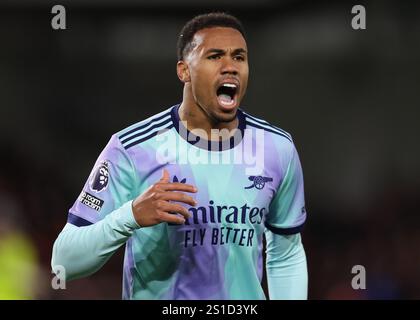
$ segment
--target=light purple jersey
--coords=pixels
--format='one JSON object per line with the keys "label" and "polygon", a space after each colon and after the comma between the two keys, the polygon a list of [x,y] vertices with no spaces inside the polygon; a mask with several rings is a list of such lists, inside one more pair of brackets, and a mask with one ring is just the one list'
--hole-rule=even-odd
{"label": "light purple jersey", "polygon": [[187,207],[192,216],[182,226],[163,223],[154,226],[137,229],[126,244],[124,266],[123,295],[124,299],[266,299],[261,285],[262,271],[262,243],[264,231],[279,234],[294,234],[299,232],[306,219],[303,178],[300,161],[291,137],[288,133],[262,120],[249,115],[240,109],[237,114],[239,123],[235,136],[229,140],[221,142],[211,142],[189,132],[178,117],[179,104],[132,126],[114,135],[99,157],[94,168],[79,197],[70,210],[67,221],[80,227],[97,222],[129,201],[134,199],[162,177],[162,168],[168,169],[171,181],[191,184],[197,187],[198,193],[193,195],[198,203],[196,207]]}

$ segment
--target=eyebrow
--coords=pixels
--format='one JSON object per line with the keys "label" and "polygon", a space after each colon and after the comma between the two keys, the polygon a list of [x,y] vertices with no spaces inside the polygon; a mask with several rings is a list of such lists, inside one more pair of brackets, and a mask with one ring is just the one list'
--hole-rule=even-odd
{"label": "eyebrow", "polygon": [[[224,54],[226,51],[222,49],[212,48],[211,48],[207,50],[206,51],[205,53],[206,55],[211,53],[216,54]],[[243,53],[244,54],[248,53],[247,52],[246,50],[242,48],[237,48],[239,49],[235,49],[233,52],[234,55]]]}

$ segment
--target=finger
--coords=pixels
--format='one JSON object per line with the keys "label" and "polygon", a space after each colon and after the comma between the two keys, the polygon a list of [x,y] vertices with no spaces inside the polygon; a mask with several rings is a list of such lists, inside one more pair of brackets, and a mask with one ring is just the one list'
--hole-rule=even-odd
{"label": "finger", "polygon": [[174,183],[170,183],[162,184],[162,186],[163,190],[168,191],[181,191],[190,192],[194,193],[197,192],[197,188],[195,186],[188,184],[187,184],[175,182]]}
{"label": "finger", "polygon": [[179,204],[171,203],[164,201],[160,206],[160,210],[169,213],[178,213],[182,215],[187,219],[190,218],[191,214],[189,212],[186,208]]}
{"label": "finger", "polygon": [[159,181],[164,183],[168,183],[170,180],[169,172],[165,169],[163,169],[162,174],[162,176],[160,180]]}
{"label": "finger", "polygon": [[197,203],[192,197],[187,195],[187,194],[180,192],[166,192],[162,194],[161,195],[161,199],[168,201],[175,201],[182,202],[188,204],[192,206],[196,206],[198,204]]}
{"label": "finger", "polygon": [[161,212],[160,215],[160,220],[161,222],[165,222],[177,224],[181,224],[185,223],[185,219],[182,217],[172,214],[165,212]]}

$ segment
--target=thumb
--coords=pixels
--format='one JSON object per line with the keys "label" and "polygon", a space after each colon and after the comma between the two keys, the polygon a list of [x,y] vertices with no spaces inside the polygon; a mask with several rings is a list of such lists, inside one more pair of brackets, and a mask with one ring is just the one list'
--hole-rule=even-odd
{"label": "thumb", "polygon": [[165,183],[169,182],[170,178],[169,176],[169,172],[165,169],[163,169],[162,174],[162,178],[161,176],[160,182],[165,182]]}

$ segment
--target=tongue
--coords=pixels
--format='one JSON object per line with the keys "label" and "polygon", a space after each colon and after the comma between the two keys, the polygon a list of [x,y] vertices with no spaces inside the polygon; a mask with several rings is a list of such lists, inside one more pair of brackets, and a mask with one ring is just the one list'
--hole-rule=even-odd
{"label": "tongue", "polygon": [[227,94],[222,94],[218,95],[218,97],[219,101],[223,104],[227,104],[228,105],[232,103],[232,98]]}

